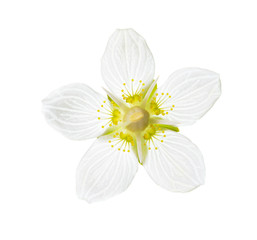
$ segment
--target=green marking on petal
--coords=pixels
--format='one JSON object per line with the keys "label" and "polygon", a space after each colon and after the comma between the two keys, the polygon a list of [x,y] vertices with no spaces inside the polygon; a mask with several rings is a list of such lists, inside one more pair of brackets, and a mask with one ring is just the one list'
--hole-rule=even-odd
{"label": "green marking on petal", "polygon": [[108,99],[114,108],[115,107],[119,107],[113,100],[109,95],[107,95]]}
{"label": "green marking on petal", "polygon": [[171,125],[162,124],[158,124],[159,127],[164,128],[177,132],[179,132],[179,128],[175,126]]}
{"label": "green marking on petal", "polygon": [[149,98],[148,98],[147,102],[148,104],[150,100],[153,96],[157,89],[157,84],[156,84],[153,89],[151,93],[150,94]]}
{"label": "green marking on petal", "polygon": [[120,129],[122,127],[108,127],[106,131],[104,133],[99,136],[98,137],[98,138],[106,135],[109,135]]}

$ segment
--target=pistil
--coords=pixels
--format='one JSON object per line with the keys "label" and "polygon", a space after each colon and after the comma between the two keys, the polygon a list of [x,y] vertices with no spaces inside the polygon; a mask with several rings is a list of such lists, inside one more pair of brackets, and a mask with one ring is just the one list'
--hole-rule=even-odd
{"label": "pistil", "polygon": [[137,107],[130,108],[127,112],[124,117],[124,123],[126,124],[126,128],[131,131],[134,132],[142,131],[143,130],[148,126],[149,120],[149,113],[145,110],[141,108],[136,106]]}

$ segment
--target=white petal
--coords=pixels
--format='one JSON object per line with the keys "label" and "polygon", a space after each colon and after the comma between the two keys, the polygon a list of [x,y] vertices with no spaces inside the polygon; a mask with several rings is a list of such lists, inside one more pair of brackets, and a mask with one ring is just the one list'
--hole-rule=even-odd
{"label": "white petal", "polygon": [[92,202],[106,199],[111,197],[117,194],[122,192],[127,189],[134,177],[137,171],[138,166],[138,162],[136,157],[133,151],[127,152],[119,151],[117,146],[112,147],[113,142],[109,143],[110,137],[106,136],[105,137],[101,137],[96,140],[82,159],[78,167],[77,172],[77,193],[80,198]]}
{"label": "white petal", "polygon": [[[182,192],[186,192],[192,190],[200,185],[204,183],[205,169],[202,155],[198,148],[188,139],[182,135],[178,133],[171,131],[165,132],[165,137],[161,136],[159,140],[154,141],[154,146],[150,146],[152,150],[148,150],[147,157],[143,165],[148,173],[155,183],[166,189],[170,191]],[[157,149],[156,151],[155,146]]]}
{"label": "white petal", "polygon": [[[221,94],[221,86],[219,76],[217,73],[208,70],[195,68],[186,68],[177,71],[172,74],[163,85],[162,87],[157,90],[158,95],[157,100],[160,96],[164,99],[164,103],[162,104],[161,108],[165,108],[168,113],[165,117],[171,121],[176,123],[180,125],[188,125],[193,123],[197,120],[201,118],[214,104]],[[170,97],[167,95],[168,93]]]}
{"label": "white petal", "polygon": [[[147,89],[153,79],[155,70],[154,61],[153,57],[144,39],[137,33],[131,29],[126,29],[122,30],[116,30],[109,40],[104,54],[102,60],[102,66],[101,64],[103,78],[106,84],[113,93],[120,98],[122,98],[122,94],[121,90],[123,89],[125,94],[128,93],[132,94],[136,92],[136,90],[141,91],[141,89]],[[125,86],[123,85],[125,82]]]}
{"label": "white petal", "polygon": [[67,137],[71,139],[80,140],[96,137],[102,134],[106,129],[108,125],[108,121],[107,116],[105,112],[112,107],[111,106],[108,100],[92,89],[85,84],[75,83],[60,88],[51,93],[48,97],[43,100],[43,112],[45,116],[48,123],[54,128],[59,131]]}

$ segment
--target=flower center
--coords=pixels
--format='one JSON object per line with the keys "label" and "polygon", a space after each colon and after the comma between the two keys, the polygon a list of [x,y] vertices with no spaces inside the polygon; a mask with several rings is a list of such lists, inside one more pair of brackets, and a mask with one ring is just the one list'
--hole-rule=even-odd
{"label": "flower center", "polygon": [[124,121],[127,125],[126,128],[131,131],[134,132],[141,131],[145,129],[148,125],[149,121],[149,113],[145,110],[137,106],[129,109],[127,113],[126,113],[124,117]]}

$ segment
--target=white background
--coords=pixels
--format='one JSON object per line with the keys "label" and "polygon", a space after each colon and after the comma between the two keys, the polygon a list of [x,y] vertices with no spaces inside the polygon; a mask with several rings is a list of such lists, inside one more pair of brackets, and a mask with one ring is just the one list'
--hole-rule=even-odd
{"label": "white background", "polygon": [[[172,239],[176,240],[257,239],[256,221],[257,211],[257,152],[257,120],[256,116],[257,92],[257,37],[256,33],[257,17],[256,1],[200,0],[189,1],[181,0],[157,1],[145,0],[113,1],[67,1],[63,0],[25,1],[1,0],[0,5],[0,101],[1,124],[0,135],[1,140],[0,157],[0,239],[6,240],[13,239],[39,240],[44,239],[102,239]],[[77,142],[68,140],[47,125],[41,113],[41,100],[53,90],[68,83],[83,82],[102,92],[101,88],[104,84],[101,78],[100,67],[100,60],[109,37],[115,29],[132,27],[145,38],[155,58],[156,66],[156,76],[160,75],[160,84],[175,70],[185,67],[197,67],[206,68],[220,73],[222,81],[222,96],[208,114],[192,126],[181,128],[181,132],[198,145],[204,155],[207,171],[206,184],[190,193],[182,194],[168,192],[154,184],[141,166],[128,191],[107,201],[91,204],[78,199],[75,192],[75,171],[79,161],[94,140]]]}

